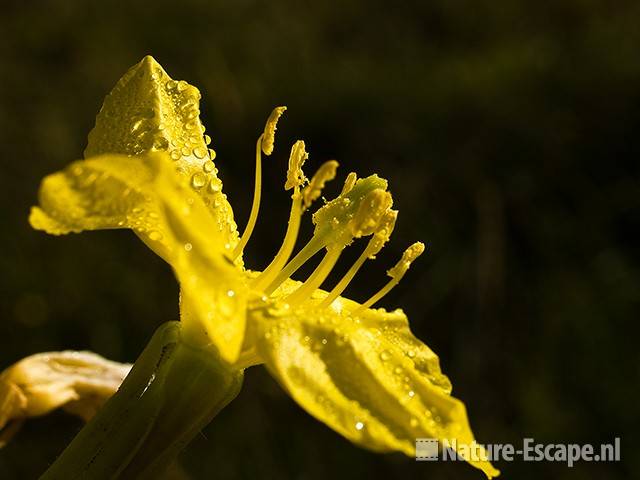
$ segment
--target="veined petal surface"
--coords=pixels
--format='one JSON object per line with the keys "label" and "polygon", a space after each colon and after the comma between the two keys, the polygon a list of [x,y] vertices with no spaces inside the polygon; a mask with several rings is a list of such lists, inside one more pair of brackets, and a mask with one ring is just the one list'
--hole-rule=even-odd
{"label": "veined petal surface", "polygon": [[[354,317],[348,313],[358,306],[353,302],[339,297],[330,308],[321,309],[310,306],[294,309],[272,305],[254,310],[250,319],[258,352],[270,371],[297,402],[311,414],[354,443],[376,451],[401,451],[410,456],[415,456],[415,438],[435,438],[451,442],[455,439],[458,445],[470,445],[474,440],[463,403],[450,395],[451,384],[440,370],[438,358],[430,349],[411,334],[406,316],[399,310],[390,313],[381,309],[367,310]],[[500,474],[489,462],[471,458],[464,458],[491,478]]]}

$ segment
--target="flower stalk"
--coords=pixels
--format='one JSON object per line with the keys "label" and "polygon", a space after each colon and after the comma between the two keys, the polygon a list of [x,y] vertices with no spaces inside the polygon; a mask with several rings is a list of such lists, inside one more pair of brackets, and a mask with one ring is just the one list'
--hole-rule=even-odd
{"label": "flower stalk", "polygon": [[238,394],[242,383],[243,373],[223,362],[214,348],[195,348],[182,340],[179,322],[167,322],[158,329],[118,391],[80,432],[41,478],[45,480],[88,478],[96,480],[120,478],[156,479],[201,429]]}

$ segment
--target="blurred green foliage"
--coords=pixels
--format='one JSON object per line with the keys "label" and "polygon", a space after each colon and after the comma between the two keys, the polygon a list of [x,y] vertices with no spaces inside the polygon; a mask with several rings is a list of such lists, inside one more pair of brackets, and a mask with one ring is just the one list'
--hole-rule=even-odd
{"label": "blurred green foliage", "polygon": [[[283,103],[290,107],[279,129],[275,156],[266,160],[263,215],[283,222],[280,230],[259,222],[245,260],[251,267],[262,268],[277,249],[287,216],[287,196],[282,190],[288,145],[304,137],[314,165],[337,156],[343,172],[379,173],[388,178],[401,216],[390,246],[360,275],[348,294],[362,300],[384,283],[384,272],[407,244],[419,238],[429,244],[428,255],[382,303],[388,307],[402,306],[411,318],[415,333],[439,353],[456,395],[465,401],[479,442],[519,442],[523,436],[546,442],[607,442],[622,436],[622,462],[615,464],[498,464],[506,478],[630,478],[640,476],[639,458],[633,454],[639,431],[637,403],[640,360],[634,327],[640,310],[640,257],[637,242],[640,219],[639,141],[640,115],[640,3],[632,1],[567,0],[558,2],[432,0],[399,2],[344,0],[340,2],[115,1],[3,1],[0,23],[0,137],[2,148],[0,187],[0,367],[33,352],[70,348],[90,349],[116,360],[133,361],[159,323],[177,318],[177,287],[169,269],[128,232],[101,232],[55,239],[29,229],[26,219],[41,177],[80,157],[102,99],[126,69],[150,53],[176,78],[188,80],[203,92],[203,118],[218,154],[218,166],[241,227],[247,219],[251,199],[254,143],[272,106]],[[191,478],[339,479],[366,478],[480,478],[479,474],[463,464],[414,462],[399,455],[378,455],[357,449],[300,410],[260,368],[249,370],[243,392],[182,456],[184,470]],[[10,446],[0,452],[0,478],[35,478],[75,434],[80,424],[66,415],[31,421]]]}

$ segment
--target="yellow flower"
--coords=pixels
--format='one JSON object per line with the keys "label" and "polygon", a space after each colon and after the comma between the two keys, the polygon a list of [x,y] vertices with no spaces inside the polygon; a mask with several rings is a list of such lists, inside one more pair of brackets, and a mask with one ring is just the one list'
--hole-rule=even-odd
{"label": "yellow flower", "polygon": [[[413,457],[416,437],[456,440],[459,446],[474,442],[463,403],[450,395],[451,383],[441,372],[437,355],[412,335],[404,312],[370,308],[401,279],[414,259],[425,250],[419,242],[409,247],[398,264],[388,271],[390,282],[362,304],[341,296],[365,260],[373,258],[390,238],[397,217],[385,180],[375,175],[360,179],[350,172],[340,195],[317,210],[312,217],[315,228],[312,238],[292,257],[303,213],[320,197],[324,184],[336,176],[337,161],[326,162],[309,181],[301,168],[308,157],[303,141],[295,142],[291,150],[285,187],[293,193],[288,226],[281,248],[263,272],[245,269],[242,258],[259,214],[261,184],[261,157],[273,152],[276,125],[285,108],[275,108],[256,144],[256,173],[254,203],[247,226],[240,237],[213,160],[216,156],[199,118],[199,90],[185,82],[172,80],[149,55],[127,72],[106,99],[90,135],[84,159],[44,179],[39,194],[40,207],[33,207],[30,220],[33,227],[55,234],[112,228],[129,228],[172,266],[181,285],[181,324],[186,340],[194,345],[215,345],[224,360],[239,369],[263,363],[302,408],[353,442],[376,451],[398,450]],[[356,262],[329,292],[320,289],[345,248],[361,237],[371,237]],[[290,278],[304,264],[321,251],[325,254],[316,269],[303,283]],[[483,459],[466,458],[490,478],[500,473]]]}

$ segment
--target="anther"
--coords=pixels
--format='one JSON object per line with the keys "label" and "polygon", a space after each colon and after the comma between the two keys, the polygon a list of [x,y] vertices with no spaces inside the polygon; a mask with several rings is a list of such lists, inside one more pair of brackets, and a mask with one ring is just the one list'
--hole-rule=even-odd
{"label": "anther", "polygon": [[341,195],[345,195],[351,191],[351,190],[354,186],[357,180],[357,174],[354,172],[350,172],[347,176],[344,183],[343,188],[340,194]]}
{"label": "anther", "polygon": [[265,155],[269,156],[273,152],[275,137],[275,133],[278,121],[281,116],[287,108],[286,106],[279,106],[274,109],[268,118],[265,125],[264,130],[262,144],[262,150]]}
{"label": "anther", "polygon": [[315,200],[319,198],[326,183],[334,179],[339,165],[337,161],[333,160],[329,160],[321,165],[313,176],[309,184],[303,189],[302,193],[304,209],[308,209]]}
{"label": "anther", "polygon": [[289,190],[293,188],[298,188],[304,184],[307,180],[302,169],[303,164],[308,158],[308,154],[305,149],[305,143],[301,140],[296,141],[292,147],[289,159],[287,175],[287,179],[285,185],[285,190]]}
{"label": "anther", "polygon": [[388,276],[392,278],[385,286],[360,306],[353,311],[353,315],[356,315],[369,308],[387,294],[391,289],[397,285],[410,267],[411,263],[416,259],[424,252],[425,248],[424,244],[420,242],[416,242],[404,251],[401,259],[394,267],[387,271]]}

